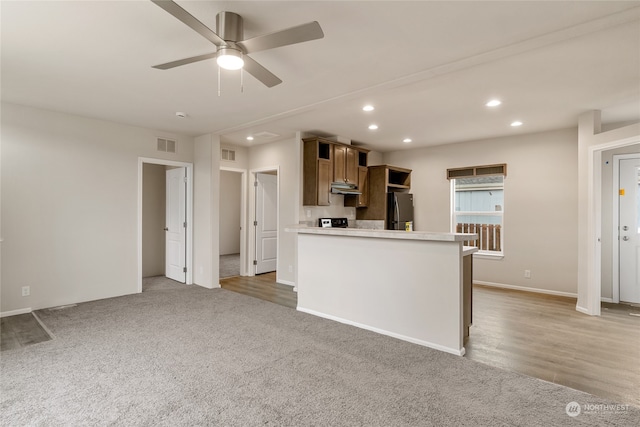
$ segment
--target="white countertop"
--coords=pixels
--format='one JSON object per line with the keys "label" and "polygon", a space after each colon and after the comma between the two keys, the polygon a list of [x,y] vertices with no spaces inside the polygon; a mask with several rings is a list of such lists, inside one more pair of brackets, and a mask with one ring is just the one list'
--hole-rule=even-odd
{"label": "white countertop", "polygon": [[[287,226],[284,231],[306,234],[314,234],[338,236],[375,238],[435,241],[459,242],[476,239],[478,234],[468,233],[421,232],[417,231],[410,232],[398,230],[380,230],[368,229],[346,228],[333,228],[311,227],[305,225]],[[465,246],[463,254],[466,255],[477,251],[477,248]]]}
{"label": "white countertop", "polygon": [[478,251],[479,250],[477,247],[473,246],[463,246],[463,248],[462,255],[465,256],[470,255]]}

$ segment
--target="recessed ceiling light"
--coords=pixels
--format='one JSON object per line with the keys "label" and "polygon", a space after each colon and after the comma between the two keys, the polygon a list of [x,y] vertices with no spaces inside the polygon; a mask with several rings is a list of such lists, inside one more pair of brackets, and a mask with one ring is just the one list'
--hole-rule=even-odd
{"label": "recessed ceiling light", "polygon": [[520,121],[515,121],[511,123],[512,128],[513,127],[517,127],[522,125],[524,123]]}
{"label": "recessed ceiling light", "polygon": [[496,99],[495,99],[488,101],[485,105],[488,107],[495,107],[501,105],[501,101]]}
{"label": "recessed ceiling light", "polygon": [[374,106],[370,105],[365,105],[362,109],[362,110],[367,112],[372,111],[375,109]]}
{"label": "recessed ceiling light", "polygon": [[249,141],[253,141],[254,139],[254,137],[253,136],[249,136],[245,138]]}
{"label": "recessed ceiling light", "polygon": [[368,126],[368,129],[372,130],[376,130],[378,129],[378,125],[374,124],[372,124]]}
{"label": "recessed ceiling light", "polygon": [[403,139],[404,144],[405,143],[409,143],[412,142],[412,139],[408,138],[407,138]]}

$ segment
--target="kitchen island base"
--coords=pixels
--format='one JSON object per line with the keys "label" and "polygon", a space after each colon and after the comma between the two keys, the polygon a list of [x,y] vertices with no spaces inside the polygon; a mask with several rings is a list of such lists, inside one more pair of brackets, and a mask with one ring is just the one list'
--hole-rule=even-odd
{"label": "kitchen island base", "polygon": [[298,266],[297,270],[298,310],[453,354],[464,355],[464,340],[470,320],[464,313],[470,301],[464,302],[463,281],[463,256],[471,256],[475,249],[463,247],[463,241],[469,239],[469,234],[427,233],[380,230],[328,230],[301,227],[286,229],[298,233],[297,246]]}

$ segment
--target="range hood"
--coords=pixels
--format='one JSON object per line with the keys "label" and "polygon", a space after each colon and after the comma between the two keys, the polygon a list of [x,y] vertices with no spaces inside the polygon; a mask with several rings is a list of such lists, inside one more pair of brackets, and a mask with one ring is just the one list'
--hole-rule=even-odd
{"label": "range hood", "polygon": [[346,183],[337,181],[339,182],[332,182],[331,187],[331,194],[356,195],[361,195],[362,193],[358,189],[355,184]]}

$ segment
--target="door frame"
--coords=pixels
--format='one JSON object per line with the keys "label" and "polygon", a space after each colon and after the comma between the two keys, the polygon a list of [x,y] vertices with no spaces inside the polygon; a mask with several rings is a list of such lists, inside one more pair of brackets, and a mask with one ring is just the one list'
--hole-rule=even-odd
{"label": "door frame", "polygon": [[602,229],[602,152],[613,149],[636,144],[640,142],[638,136],[631,137],[592,146],[588,148],[587,193],[587,263],[586,286],[586,307],[575,306],[578,312],[599,317],[601,313],[601,305],[602,291],[601,287],[602,249],[601,241]]}
{"label": "door frame", "polygon": [[277,220],[277,231],[278,235],[276,253],[277,260],[276,267],[276,276],[277,274],[277,268],[280,257],[280,240],[279,236],[281,228],[280,219],[280,166],[269,166],[250,170],[250,182],[249,207],[250,217],[249,222],[252,224],[249,227],[249,247],[247,260],[248,276],[255,276],[255,269],[253,264],[256,254],[256,235],[253,223],[256,219],[256,188],[254,184],[256,181],[258,172],[259,173],[275,172],[277,177],[277,200],[276,202],[278,211]]}
{"label": "door frame", "polygon": [[640,153],[632,153],[628,154],[613,155],[613,198],[612,203],[613,207],[612,228],[612,247],[613,251],[612,262],[612,299],[614,303],[619,303],[620,288],[619,265],[619,187],[619,174],[620,160],[629,159],[640,159]]}
{"label": "door frame", "polygon": [[186,236],[186,249],[185,247],[187,273],[186,274],[186,284],[189,285],[193,284],[193,164],[189,163],[162,159],[142,157],[138,157],[138,187],[137,210],[137,260],[138,264],[137,273],[137,292],[142,293],[142,223],[143,219],[142,210],[143,186],[143,164],[153,164],[169,166],[185,167],[187,175],[186,198],[186,212],[185,216],[187,224],[185,238]]}
{"label": "door frame", "polygon": [[247,195],[247,173],[246,169],[233,168],[229,167],[221,166],[219,170],[223,171],[232,172],[241,174],[241,207],[240,205],[241,214],[240,225],[241,223],[240,238],[240,276],[247,276],[248,274],[247,268],[248,264],[247,259],[247,231],[248,226],[247,219],[246,203]]}

